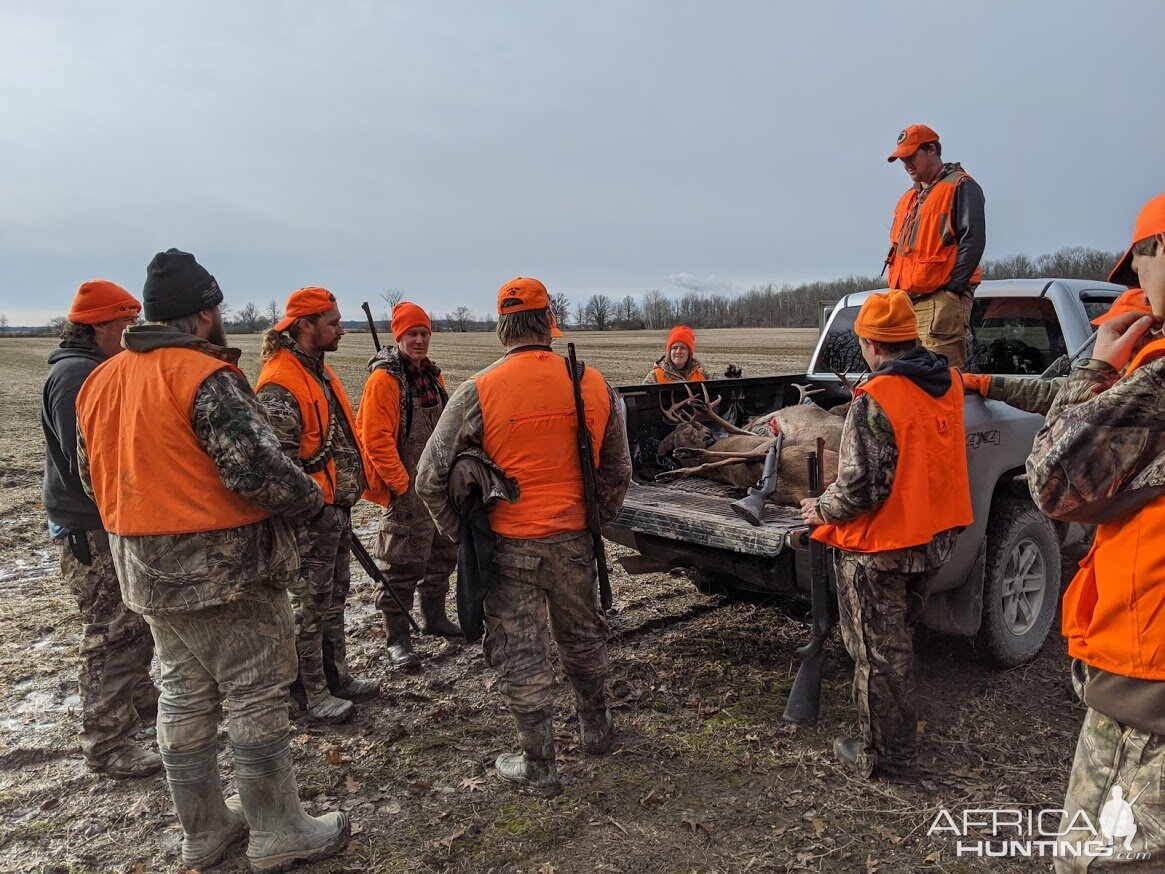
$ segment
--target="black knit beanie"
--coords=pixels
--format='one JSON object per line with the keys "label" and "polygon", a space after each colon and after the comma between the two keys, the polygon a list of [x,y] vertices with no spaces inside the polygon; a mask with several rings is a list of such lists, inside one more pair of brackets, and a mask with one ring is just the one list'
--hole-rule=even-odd
{"label": "black knit beanie", "polygon": [[218,305],[223,300],[223,296],[213,276],[200,265],[191,254],[172,248],[155,256],[147,267],[147,276],[143,290],[144,316],[147,321],[166,321],[191,315]]}

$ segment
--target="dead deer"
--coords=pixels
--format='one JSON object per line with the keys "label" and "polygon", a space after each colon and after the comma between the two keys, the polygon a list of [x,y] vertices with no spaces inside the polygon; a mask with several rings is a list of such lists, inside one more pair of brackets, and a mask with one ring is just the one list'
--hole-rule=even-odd
{"label": "dead deer", "polygon": [[[704,388],[703,400],[692,394],[689,387],[689,396],[665,408],[661,405],[665,418],[677,424],[675,430],[660,442],[656,454],[673,458],[684,467],[656,474],[657,481],[682,476],[701,475],[737,488],[747,488],[755,484],[762,474],[765,457],[775,440],[771,427],[765,436],[737,427],[718,415],[716,408],[720,399],[710,400]],[[813,405],[829,422],[812,415],[795,414],[787,418],[793,433],[781,429],[785,436],[781,454],[781,472],[777,491],[770,500],[775,503],[797,505],[808,493],[807,454],[815,449],[817,436],[825,436],[827,447],[825,453],[826,485],[836,479],[838,466],[837,450],[840,443],[840,419]],[[711,429],[696,420],[701,414],[710,418],[726,432],[727,436],[717,439]],[[836,427],[836,433],[820,433],[826,424]],[[803,399],[808,396],[804,387],[800,387]]]}

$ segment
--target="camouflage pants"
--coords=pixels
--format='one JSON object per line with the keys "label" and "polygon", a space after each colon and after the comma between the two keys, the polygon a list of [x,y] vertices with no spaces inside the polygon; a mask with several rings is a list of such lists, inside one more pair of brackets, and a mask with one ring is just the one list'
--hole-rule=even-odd
{"label": "camouflage pants", "polygon": [[148,675],[154,649],[147,622],[124,604],[113,564],[106,532],[99,529],[85,533],[92,561],[85,566],[74,555],[65,536],[54,541],[58,548],[61,574],[75,597],[82,620],[81,665],[79,681],[82,715],[81,749],[87,761],[99,766],[130,739],[143,721],[152,722],[159,692]]}
{"label": "camouflage pants", "polygon": [[[419,591],[422,600],[429,598],[444,601],[449,590],[449,578],[457,563],[457,545],[439,533],[427,511],[411,487],[405,495],[394,497],[391,505],[382,513],[377,538],[376,555],[390,587],[405,606],[411,608],[415,592]],[[398,615],[402,612],[396,601],[382,585],[378,584],[375,590],[375,606],[388,615]]]}
{"label": "camouflage pants", "polygon": [[162,667],[162,689],[157,720],[159,745],[165,750],[186,751],[201,748],[216,737],[224,700],[228,701],[228,728],[232,744],[254,744],[288,732],[288,689],[296,674],[293,613],[285,589],[265,586],[248,592],[240,600],[189,613],[147,616]]}
{"label": "camouflage pants", "polygon": [[[1058,846],[1055,870],[1063,874],[1119,867],[1126,871],[1159,872],[1165,869],[1165,737],[1123,726],[1089,707],[1079,736],[1067,791],[1060,831],[1065,833]],[[1068,851],[1065,844],[1084,849],[1082,856]],[[1117,816],[1123,806],[1124,816]]]}
{"label": "camouflage pants", "polygon": [[966,344],[969,333],[971,312],[973,300],[970,296],[962,296],[956,300],[944,291],[938,291],[914,302],[914,307],[921,344],[932,351],[947,357],[949,365],[953,367],[963,367],[966,361]]}
{"label": "camouflage pants", "polygon": [[499,538],[494,556],[492,585],[484,600],[485,624],[484,653],[487,664],[499,672],[498,689],[514,715],[536,713],[552,706],[554,670],[550,662],[550,632],[556,641],[563,668],[571,683],[604,681],[608,667],[606,640],[609,626],[598,604],[591,535],[585,531],[532,540],[515,540]]}
{"label": "camouflage pants", "polygon": [[350,509],[336,506],[330,508],[315,525],[302,526],[299,531],[300,574],[288,588],[295,619],[295,637],[299,668],[296,693],[301,690],[310,708],[329,696],[329,678],[337,688],[346,684],[348,676],[346,664],[341,664],[346,654],[344,614],[350,583],[351,539],[352,535]]}
{"label": "camouflage pants", "polygon": [[835,566],[840,612],[840,628],[847,651],[855,663],[853,699],[857,707],[864,750],[861,764],[867,776],[913,776],[917,771],[917,716],[914,708],[915,664],[913,649],[913,627],[922,613],[922,594],[931,572],[907,574],[873,569],[862,564],[853,553],[836,550]]}

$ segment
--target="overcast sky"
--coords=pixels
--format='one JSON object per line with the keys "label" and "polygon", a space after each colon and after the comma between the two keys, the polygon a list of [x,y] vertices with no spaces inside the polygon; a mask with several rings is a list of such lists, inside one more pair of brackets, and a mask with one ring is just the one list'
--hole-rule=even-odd
{"label": "overcast sky", "polygon": [[894,201],[909,183],[900,163],[885,162],[901,127],[923,121],[941,133],[945,159],[961,161],[987,193],[988,259],[1079,245],[1115,250],[1127,246],[1137,209],[1165,187],[1164,4],[1161,0],[924,3],[571,0],[516,2],[276,2],[272,0],[0,0],[0,310],[13,325],[39,323],[65,312],[79,282],[95,277],[112,278],[139,296],[149,258],[169,246],[189,250],[217,277],[229,304],[280,302],[296,287],[317,283],[334,290],[347,317],[359,317],[358,304],[394,287],[439,316],[462,304],[484,314],[502,281],[531,274],[578,301],[597,291],[618,297],[655,288],[676,297],[688,288],[733,292],[768,282],[796,282],[880,271]]}

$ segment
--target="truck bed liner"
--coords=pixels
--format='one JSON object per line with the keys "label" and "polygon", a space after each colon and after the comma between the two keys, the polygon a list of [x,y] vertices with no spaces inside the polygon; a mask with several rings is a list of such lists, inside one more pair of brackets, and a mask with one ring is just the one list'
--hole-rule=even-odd
{"label": "truck bed liner", "polygon": [[755,527],[736,515],[729,504],[743,494],[740,490],[705,479],[692,477],[664,484],[633,482],[628,491],[622,510],[614,523],[636,533],[758,556],[773,557],[782,551],[787,531],[805,526],[797,508],[767,504],[761,526]]}

